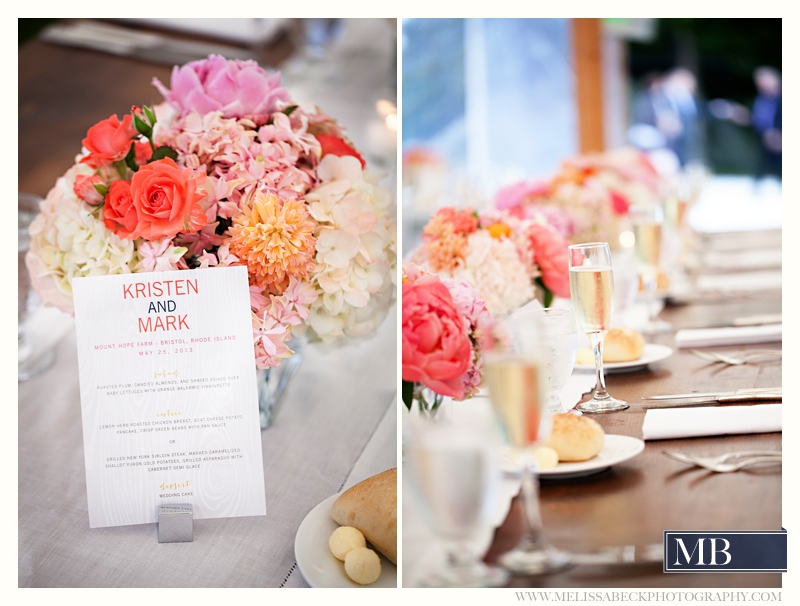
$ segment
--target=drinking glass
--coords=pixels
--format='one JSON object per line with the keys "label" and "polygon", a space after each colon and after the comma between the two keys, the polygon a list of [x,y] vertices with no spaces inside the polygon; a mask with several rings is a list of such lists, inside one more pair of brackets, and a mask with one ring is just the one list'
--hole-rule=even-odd
{"label": "drinking glass", "polygon": [[657,306],[656,295],[659,269],[661,262],[663,227],[663,212],[660,206],[631,206],[629,211],[633,226],[635,241],[635,253],[637,268],[646,292],[648,312],[648,321],[641,329],[643,333],[652,334],[668,332],[672,331],[672,325],[659,319],[657,315]]}
{"label": "drinking glass", "polygon": [[23,325],[26,320],[39,304],[39,300],[31,286],[31,279],[25,263],[25,257],[30,245],[29,227],[39,211],[39,204],[41,198],[32,194],[19,193],[18,198],[18,381],[26,381],[40,374],[49,368],[54,362],[56,353],[51,349],[45,349],[25,332]]}
{"label": "drinking glass", "polygon": [[515,574],[539,574],[557,572],[572,565],[568,555],[552,546],[545,538],[539,507],[537,469],[533,448],[546,442],[552,425],[552,417],[545,411],[546,392],[545,363],[539,345],[541,333],[536,320],[523,323],[514,327],[509,321],[505,325],[509,337],[486,345],[484,361],[485,374],[493,407],[502,421],[516,460],[522,463],[522,483],[524,530],[515,548],[499,557],[500,564]]}
{"label": "drinking glass", "polygon": [[[572,373],[576,357],[577,347],[577,337],[574,318],[570,309],[556,308],[546,308],[526,311],[513,315],[511,320],[514,327],[527,325],[532,322],[537,323],[541,330],[541,340],[546,368],[548,395],[545,407],[546,413],[553,414],[567,412],[560,398],[560,394]],[[525,348],[526,342],[520,345]]]}
{"label": "drinking glass", "polygon": [[446,543],[446,556],[444,564],[439,570],[431,570],[421,581],[423,587],[489,587],[505,585],[509,574],[501,568],[485,565],[474,551],[472,543],[479,532],[487,528],[500,482],[500,470],[497,460],[497,440],[493,440],[485,425],[468,418],[452,414],[434,418],[420,417],[411,420],[407,449],[411,486],[423,513],[432,529]]}
{"label": "drinking glass", "polygon": [[570,293],[577,325],[591,338],[596,370],[596,383],[594,395],[591,400],[579,404],[575,407],[583,412],[594,413],[604,413],[627,409],[629,403],[611,397],[606,389],[602,362],[604,337],[610,327],[614,293],[613,277],[609,244],[604,242],[591,243],[568,246],[569,261]]}

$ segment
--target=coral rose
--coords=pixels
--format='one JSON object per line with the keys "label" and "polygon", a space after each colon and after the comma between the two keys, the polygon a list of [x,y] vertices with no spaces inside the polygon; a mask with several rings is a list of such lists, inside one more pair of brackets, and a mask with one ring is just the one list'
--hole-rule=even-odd
{"label": "coral rose", "polygon": [[97,205],[103,203],[103,197],[94,186],[105,186],[103,180],[97,175],[76,175],[73,187],[74,193],[82,200],[87,203],[93,205]]}
{"label": "coral rose", "polygon": [[130,238],[135,239],[141,237],[151,241],[167,237],[173,237],[179,233],[195,233],[207,224],[207,217],[199,203],[207,193],[199,187],[205,182],[205,173],[196,176],[190,168],[181,170],[171,158],[165,158],[143,166],[134,174],[130,184],[130,193],[136,212],[138,223],[134,234]]}
{"label": "coral rose", "polygon": [[570,298],[568,251],[568,242],[561,236],[553,230],[546,226],[538,224],[530,226],[528,234],[534,250],[535,260],[541,270],[543,284],[556,295],[565,298]]}
{"label": "coral rose", "polygon": [[266,123],[270,114],[277,110],[277,102],[289,100],[288,92],[280,86],[280,74],[269,75],[254,61],[228,60],[218,55],[211,55],[206,59],[191,62],[173,68],[171,79],[172,90],[167,89],[156,77],[152,82],[164,96],[167,101],[184,116],[192,112],[203,114],[219,110],[225,118],[251,118],[258,124]]}
{"label": "coral rose", "polygon": [[436,393],[460,399],[464,397],[464,387],[461,377],[469,370],[471,359],[471,347],[464,320],[456,307],[451,294],[447,287],[435,277],[425,277],[414,283],[404,283],[402,298],[402,377],[404,381],[421,382]]}
{"label": "coral rose", "polygon": [[124,159],[129,151],[132,140],[138,133],[132,125],[132,115],[125,115],[121,123],[115,114],[106,119],[99,122],[90,128],[82,142],[83,146],[91,153],[81,161],[95,168],[104,165]]}
{"label": "coral rose", "polygon": [[137,213],[132,200],[130,188],[130,182],[118,180],[112,183],[107,194],[103,210],[105,226],[119,237],[123,239],[135,239],[135,233],[138,222]]}

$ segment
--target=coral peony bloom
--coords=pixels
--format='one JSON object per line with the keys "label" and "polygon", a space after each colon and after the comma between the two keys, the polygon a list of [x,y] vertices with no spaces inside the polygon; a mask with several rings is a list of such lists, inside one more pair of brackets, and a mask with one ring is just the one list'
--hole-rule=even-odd
{"label": "coral peony bloom", "polygon": [[192,112],[203,114],[220,110],[225,118],[251,118],[258,124],[266,123],[270,114],[276,111],[278,101],[289,101],[288,91],[280,86],[280,74],[269,75],[254,61],[228,60],[218,55],[211,55],[205,59],[174,67],[171,76],[172,91],[168,89],[155,77],[152,82],[164,96],[166,100],[184,116]]}
{"label": "coral peony bloom", "polygon": [[124,159],[130,149],[132,139],[138,135],[137,131],[132,125],[132,115],[125,115],[121,123],[116,115],[112,115],[107,119],[100,121],[89,129],[81,144],[91,153],[81,161],[93,167],[97,167]]}
{"label": "coral peony bloom", "polygon": [[195,175],[190,168],[181,170],[171,158],[165,158],[142,166],[133,176],[130,185],[130,194],[136,211],[138,223],[134,234],[130,237],[134,239],[142,237],[151,241],[167,237],[172,237],[181,232],[194,233],[207,224],[207,217],[199,203],[207,193],[199,186],[205,182],[206,174]]}
{"label": "coral peony bloom", "polygon": [[321,147],[321,157],[330,154],[341,157],[344,156],[352,156],[358,159],[364,169],[366,162],[356,149],[341,138],[330,135],[320,134],[316,135]]}
{"label": "coral peony bloom", "polygon": [[76,175],[73,187],[73,191],[80,199],[89,204],[96,205],[103,203],[103,195],[100,194],[95,187],[95,185],[102,186],[106,185],[98,175]]}
{"label": "coral peony bloom", "polygon": [[402,377],[404,381],[421,382],[436,393],[460,399],[464,397],[464,388],[462,377],[470,367],[472,352],[463,317],[459,312],[447,287],[436,278],[424,278],[416,282],[403,284],[402,305]]}
{"label": "coral peony bloom", "polygon": [[112,183],[106,196],[106,202],[103,210],[105,226],[120,238],[130,240],[135,239],[135,233],[138,222],[137,213],[131,195],[130,182],[118,180]]}
{"label": "coral peony bloom", "polygon": [[569,298],[570,294],[569,280],[568,243],[565,239],[553,230],[546,226],[534,223],[529,229],[529,237],[534,250],[535,260],[541,271],[543,284],[556,295],[565,298]]}

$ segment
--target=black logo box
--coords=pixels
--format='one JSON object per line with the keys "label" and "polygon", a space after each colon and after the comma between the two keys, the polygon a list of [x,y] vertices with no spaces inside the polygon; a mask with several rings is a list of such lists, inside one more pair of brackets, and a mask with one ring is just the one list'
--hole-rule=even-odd
{"label": "black logo box", "polygon": [[664,565],[663,569],[665,573],[720,572],[787,572],[787,530],[767,531],[664,531]]}

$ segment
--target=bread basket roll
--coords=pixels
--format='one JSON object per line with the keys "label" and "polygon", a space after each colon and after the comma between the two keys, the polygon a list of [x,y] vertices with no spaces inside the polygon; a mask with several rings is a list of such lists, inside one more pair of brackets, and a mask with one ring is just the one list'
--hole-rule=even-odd
{"label": "bread basket roll", "polygon": [[612,328],[607,332],[604,342],[603,361],[608,363],[632,361],[641,358],[645,343],[644,337],[638,332],[634,330],[622,328]]}
{"label": "bread basket roll", "polygon": [[588,460],[598,454],[604,445],[604,431],[598,423],[584,415],[579,416],[568,413],[554,415],[551,434],[547,446],[556,451],[560,462],[576,462]]}
{"label": "bread basket roll", "polygon": [[338,497],[331,508],[331,517],[337,523],[343,526],[352,526],[361,531],[369,543],[392,562],[396,564],[397,550],[397,469],[393,468],[371,477],[351,487]]}

